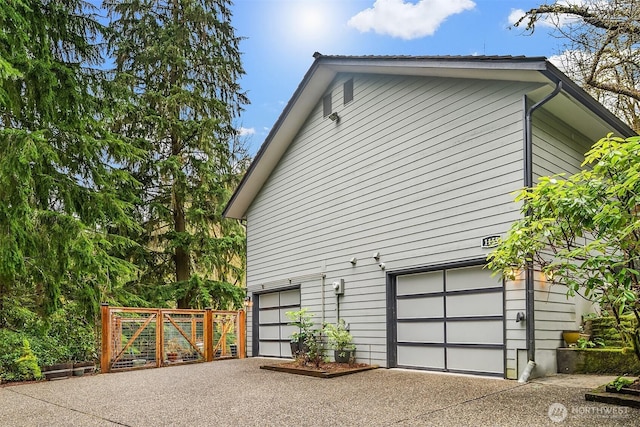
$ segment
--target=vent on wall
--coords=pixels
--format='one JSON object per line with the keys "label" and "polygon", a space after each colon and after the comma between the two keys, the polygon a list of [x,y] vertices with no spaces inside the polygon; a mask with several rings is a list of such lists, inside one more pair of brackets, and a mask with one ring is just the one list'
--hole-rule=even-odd
{"label": "vent on wall", "polygon": [[344,83],[343,88],[343,95],[344,105],[353,100],[353,78],[351,78]]}
{"label": "vent on wall", "polygon": [[332,103],[331,92],[323,97],[323,117],[326,117],[330,115],[332,111]]}

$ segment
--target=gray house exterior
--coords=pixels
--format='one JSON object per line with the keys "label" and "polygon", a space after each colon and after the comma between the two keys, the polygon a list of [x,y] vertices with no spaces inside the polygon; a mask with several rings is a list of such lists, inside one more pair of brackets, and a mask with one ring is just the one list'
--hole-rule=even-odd
{"label": "gray house exterior", "polygon": [[[521,214],[513,200],[513,193],[543,175],[577,171],[590,144],[610,132],[628,137],[634,132],[584,92],[544,58],[506,57],[350,57],[314,55],[314,62],[262,146],[250,168],[226,208],[225,216],[247,220],[247,290],[254,304],[248,315],[248,351],[251,356],[290,357],[286,311],[308,306],[318,322],[345,319],[354,337],[359,361],[389,366],[518,378],[530,359],[536,362],[535,376],[556,372],[555,349],[562,346],[561,330],[576,328],[587,305],[567,298],[562,287],[549,285],[538,272],[523,273],[517,281],[505,281],[483,268],[492,236],[502,236]],[[343,294],[336,295],[333,284],[343,284]]]}

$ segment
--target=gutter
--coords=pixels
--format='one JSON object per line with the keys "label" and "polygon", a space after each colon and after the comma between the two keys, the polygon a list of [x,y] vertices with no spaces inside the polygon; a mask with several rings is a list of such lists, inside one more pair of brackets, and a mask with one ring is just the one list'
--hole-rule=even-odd
{"label": "gutter", "polygon": [[[533,261],[527,261],[525,277],[526,325],[526,336],[528,363],[526,368],[518,381],[526,383],[535,365],[535,311],[534,276]],[[526,109],[525,117],[524,136],[524,184],[526,188],[533,188],[533,135],[532,116],[535,111],[560,93],[564,83],[558,79],[555,89],[543,99],[532,106]],[[531,212],[527,209],[526,216],[530,216]],[[525,109],[527,100],[525,95]]]}

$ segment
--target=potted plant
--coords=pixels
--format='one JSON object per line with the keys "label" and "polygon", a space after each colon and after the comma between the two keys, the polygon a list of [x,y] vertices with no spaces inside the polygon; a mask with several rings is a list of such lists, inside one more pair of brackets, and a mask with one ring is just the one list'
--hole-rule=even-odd
{"label": "potted plant", "polygon": [[307,349],[305,345],[305,341],[312,336],[313,320],[312,321],[313,314],[308,312],[308,308],[302,308],[301,310],[295,311],[289,311],[284,314],[289,318],[288,325],[297,327],[299,329],[290,335],[291,343],[291,350],[292,356],[296,357],[302,353],[306,353]]}
{"label": "potted plant", "polygon": [[174,337],[167,341],[165,348],[167,359],[169,362],[173,362],[177,361],[179,355],[183,348],[180,343],[178,339]]}
{"label": "potted plant", "polygon": [[562,332],[562,336],[568,348],[569,347],[576,347],[578,341],[580,337],[580,331],[578,330],[565,330]]}
{"label": "potted plant", "polygon": [[337,324],[325,324],[324,332],[328,340],[329,346],[333,348],[335,361],[339,363],[352,363],[355,358],[355,347],[353,343],[353,338],[347,328],[344,320],[340,319]]}

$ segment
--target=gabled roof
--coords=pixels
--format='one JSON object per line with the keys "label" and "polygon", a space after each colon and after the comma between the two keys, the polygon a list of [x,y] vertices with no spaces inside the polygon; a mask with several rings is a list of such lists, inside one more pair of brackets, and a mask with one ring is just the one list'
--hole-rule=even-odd
{"label": "gabled roof", "polygon": [[[531,82],[555,86],[560,80],[563,88],[559,100],[544,107],[581,130],[587,136],[593,135],[597,139],[612,131],[626,137],[636,135],[631,129],[543,57],[505,56],[326,56],[315,52],[315,60],[309,69],[260,148],[246,173],[223,212],[224,217],[243,219],[247,210],[309,115],[338,73],[380,74],[497,80]],[[527,95],[534,101],[541,99],[551,91],[547,88]]]}

